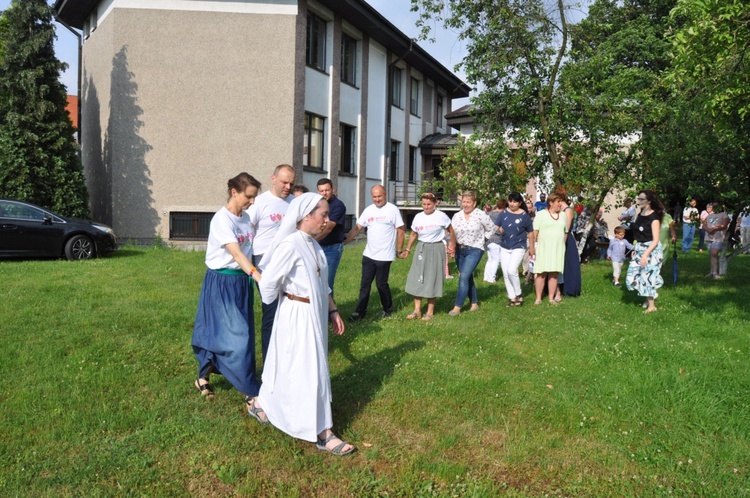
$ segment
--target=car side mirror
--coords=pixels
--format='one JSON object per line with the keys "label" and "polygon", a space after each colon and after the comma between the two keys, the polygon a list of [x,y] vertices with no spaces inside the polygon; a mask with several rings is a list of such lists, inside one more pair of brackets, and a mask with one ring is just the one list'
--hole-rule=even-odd
{"label": "car side mirror", "polygon": [[44,225],[52,225],[52,217],[47,215],[47,216],[44,217],[43,222]]}

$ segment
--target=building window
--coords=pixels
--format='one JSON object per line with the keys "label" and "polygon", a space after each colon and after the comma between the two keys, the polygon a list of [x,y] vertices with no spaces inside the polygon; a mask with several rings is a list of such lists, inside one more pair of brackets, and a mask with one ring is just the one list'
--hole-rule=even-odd
{"label": "building window", "polygon": [[419,107],[419,80],[412,78],[411,81],[410,113],[418,117],[420,116]]}
{"label": "building window", "polygon": [[325,119],[309,113],[305,113],[305,128],[303,158],[303,166],[320,169],[324,169],[324,131]]}
{"label": "building window", "polygon": [[207,240],[208,238],[211,220],[215,213],[211,212],[170,212],[169,223],[169,238],[173,240]]}
{"label": "building window", "polygon": [[341,124],[341,167],[339,171],[352,175],[356,174],[357,168],[357,129],[352,126]]}
{"label": "building window", "polygon": [[437,111],[436,122],[438,127],[441,128],[443,127],[443,98],[442,94],[437,96],[436,113]]}
{"label": "building window", "polygon": [[342,34],[341,43],[341,80],[356,87],[357,46],[357,41],[351,37],[345,34]]}
{"label": "building window", "polygon": [[399,170],[400,142],[396,141],[392,141],[391,144],[390,162],[389,181],[398,181],[399,176],[398,171]]}
{"label": "building window", "polygon": [[409,183],[416,183],[418,177],[417,164],[417,147],[409,146]]}
{"label": "building window", "polygon": [[402,70],[393,66],[391,74],[391,105],[401,108],[402,106],[401,100],[402,86]]}
{"label": "building window", "polygon": [[314,14],[308,12],[307,33],[307,50],[306,61],[307,65],[322,71],[326,70],[325,58],[326,42],[326,22],[322,19]]}

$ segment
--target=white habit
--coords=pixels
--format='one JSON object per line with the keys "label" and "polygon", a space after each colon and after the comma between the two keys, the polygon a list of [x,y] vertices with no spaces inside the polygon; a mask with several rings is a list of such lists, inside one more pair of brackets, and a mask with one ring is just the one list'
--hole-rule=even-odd
{"label": "white habit", "polygon": [[[265,360],[259,397],[259,404],[273,425],[291,436],[315,443],[319,433],[332,427],[331,402],[332,398],[327,357],[328,347],[328,271],[326,257],[320,246],[312,237],[299,230],[284,237],[275,249],[263,273],[259,286],[263,302],[268,303],[280,298],[275,318],[268,354]],[[310,299],[310,304],[286,298],[286,293]]]}

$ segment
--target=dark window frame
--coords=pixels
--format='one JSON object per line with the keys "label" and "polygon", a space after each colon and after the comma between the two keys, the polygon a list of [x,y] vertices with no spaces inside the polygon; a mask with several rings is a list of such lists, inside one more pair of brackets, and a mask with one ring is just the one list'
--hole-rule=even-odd
{"label": "dark window frame", "polygon": [[208,240],[211,220],[216,213],[213,212],[169,211],[169,236],[170,240],[190,240],[201,241]]}
{"label": "dark window frame", "polygon": [[413,184],[417,182],[417,159],[418,147],[410,146],[409,149],[409,171],[408,182]]}
{"label": "dark window frame", "polygon": [[390,170],[388,173],[389,177],[389,181],[399,181],[398,176],[399,168],[399,164],[400,150],[401,142],[394,140],[391,141],[390,160]]}
{"label": "dark window frame", "polygon": [[402,69],[394,66],[391,70],[391,92],[390,101],[392,105],[402,110]]}
{"label": "dark window frame", "polygon": [[[326,118],[312,113],[306,112],[304,118],[304,126],[303,165],[304,168],[311,168],[325,172],[325,134]],[[313,137],[315,132],[320,133],[320,140],[318,144],[320,149],[317,159],[320,164],[316,164],[311,161],[312,155],[311,156]],[[321,123],[320,129],[312,126],[314,119],[319,119]]]}
{"label": "dark window frame", "polygon": [[357,83],[357,40],[349,35],[342,33],[341,40],[341,81],[356,87]]}
{"label": "dark window frame", "polygon": [[340,122],[340,141],[341,149],[339,171],[341,173],[352,175],[356,175],[357,145],[357,128]]}
{"label": "dark window frame", "polygon": [[437,114],[436,121],[438,127],[441,128],[443,127],[443,95],[439,94],[437,96],[436,110]]}
{"label": "dark window frame", "polygon": [[419,85],[420,81],[412,76],[410,84],[410,113],[416,117],[420,117],[419,102]]}
{"label": "dark window frame", "polygon": [[327,22],[312,12],[308,12],[307,29],[306,64],[310,67],[326,73],[326,51],[327,29]]}

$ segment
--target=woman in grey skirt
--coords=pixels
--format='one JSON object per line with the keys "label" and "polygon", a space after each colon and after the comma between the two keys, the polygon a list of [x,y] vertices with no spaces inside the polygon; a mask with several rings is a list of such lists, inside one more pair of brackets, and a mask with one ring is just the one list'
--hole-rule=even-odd
{"label": "woman in grey skirt", "polygon": [[[455,252],[456,241],[449,216],[437,209],[437,200],[434,194],[426,193],[421,196],[421,203],[423,211],[415,216],[411,226],[412,231],[405,250],[398,257],[404,259],[411,253],[414,242],[418,240],[414,253],[413,261],[407,279],[406,292],[414,296],[414,312],[408,315],[406,319],[420,319],[427,321],[433,318],[436,298],[443,295],[445,252],[443,241],[447,229],[450,239],[448,246],[448,255],[453,256]],[[421,307],[423,298],[427,298],[427,312],[422,316]]]}

